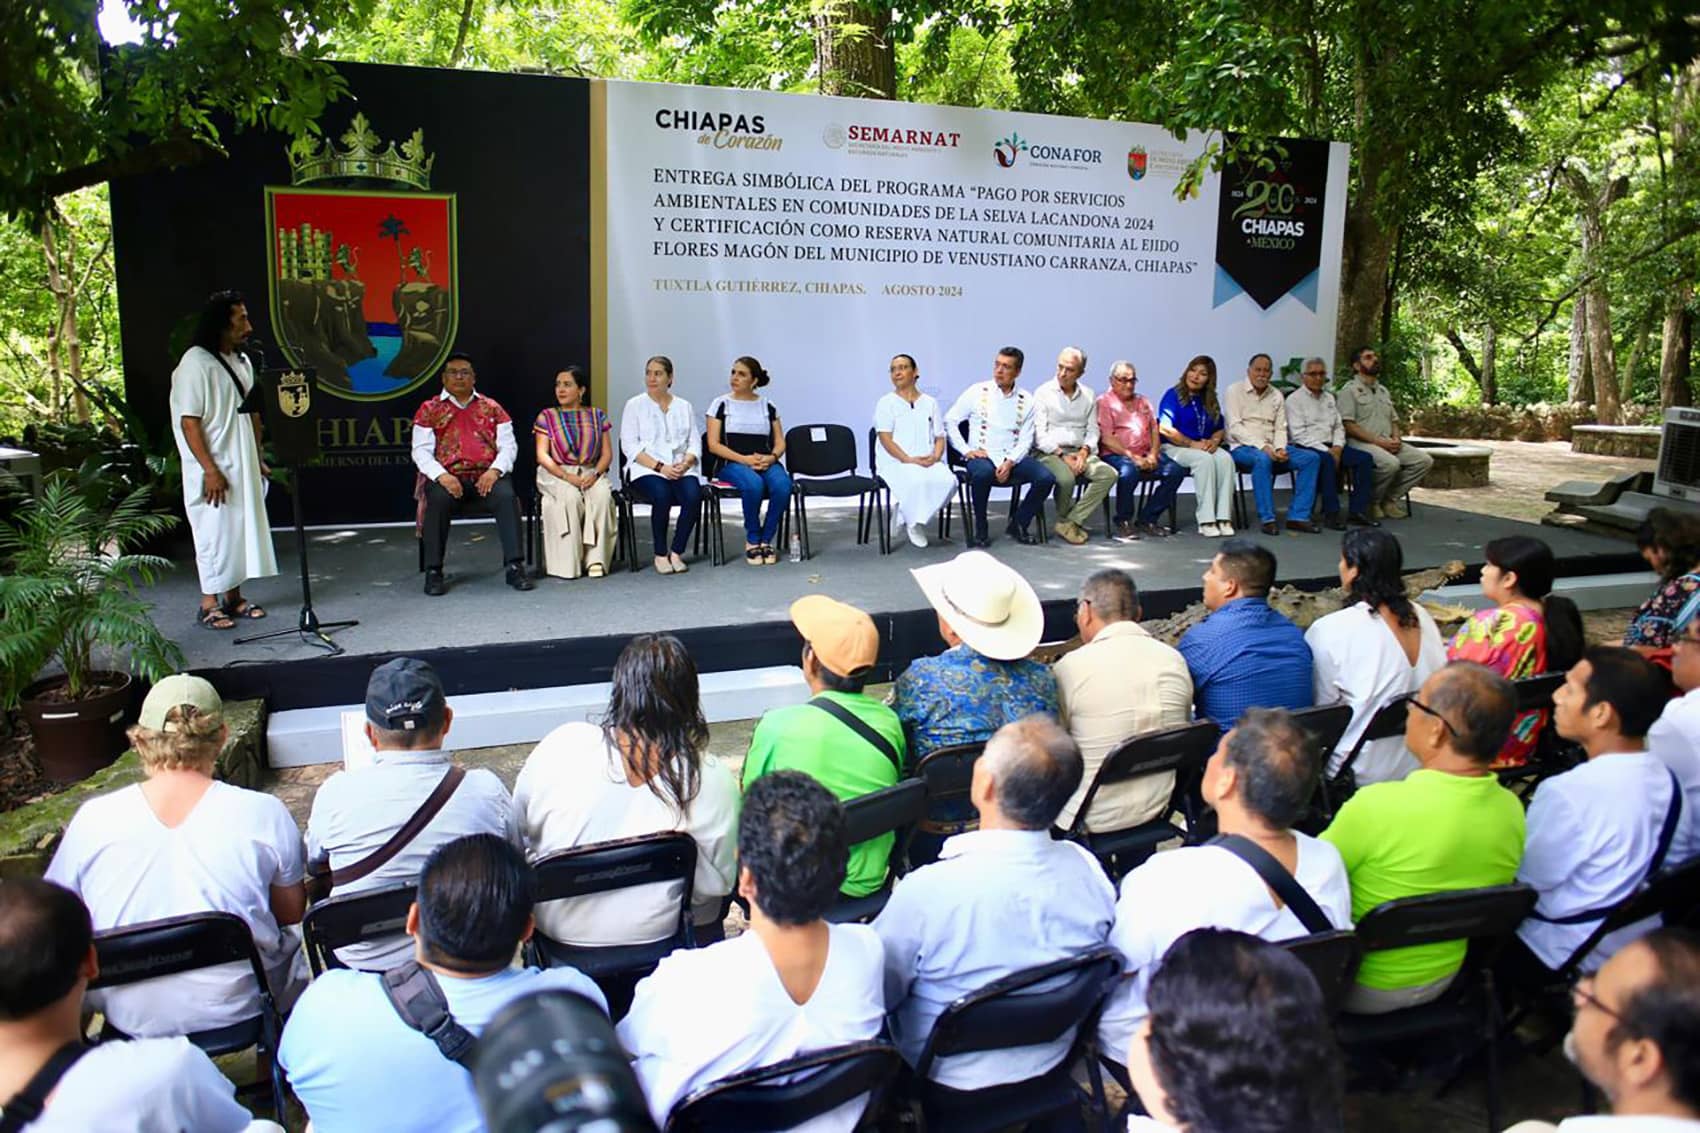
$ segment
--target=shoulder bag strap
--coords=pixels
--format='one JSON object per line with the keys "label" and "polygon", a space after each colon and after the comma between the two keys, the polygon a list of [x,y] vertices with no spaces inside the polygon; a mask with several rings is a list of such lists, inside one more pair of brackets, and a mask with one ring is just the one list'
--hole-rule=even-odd
{"label": "shoulder bag strap", "polygon": [[883,754],[896,768],[901,778],[903,770],[901,757],[891,742],[868,724],[842,705],[824,697],[816,697],[806,703],[828,713],[849,728],[865,741]]}
{"label": "shoulder bag strap", "polygon": [[256,411],[248,403],[254,392],[250,389],[244,389],[235,371],[221,354],[210,352],[229,376],[238,393],[238,413],[251,413]]}
{"label": "shoulder bag strap", "polygon": [[392,1007],[407,1026],[425,1035],[448,1060],[466,1067],[476,1045],[476,1038],[454,1019],[440,984],[433,973],[421,967],[416,960],[410,960],[382,974],[383,990]]}
{"label": "shoulder bag strap", "polygon": [[[1654,876],[1662,866],[1670,848],[1680,817],[1684,801],[1681,785],[1675,773],[1667,765],[1666,770],[1671,782],[1672,794],[1654,851],[1643,877],[1637,886],[1637,890]],[[1565,925],[1585,924],[1594,921],[1602,920],[1612,912],[1615,906],[1606,906],[1573,913],[1560,917],[1549,917],[1536,912],[1529,914],[1533,919],[1552,924]]]}
{"label": "shoulder bag strap", "polygon": [[369,875],[391,860],[415,838],[443,808],[465,777],[465,770],[458,766],[451,766],[431,793],[403,825],[380,848],[357,863],[331,873],[331,889],[350,884]]}
{"label": "shoulder bag strap", "polygon": [[1294,914],[1307,931],[1313,933],[1332,931],[1335,927],[1295,877],[1286,870],[1276,858],[1254,842],[1242,835],[1218,835],[1207,843],[1227,850],[1253,868],[1264,882]]}
{"label": "shoulder bag strap", "polygon": [[65,1074],[90,1048],[79,1041],[73,1041],[59,1048],[24,1086],[8,1101],[0,1112],[0,1133],[18,1133],[40,1118],[45,1108],[46,1101]]}

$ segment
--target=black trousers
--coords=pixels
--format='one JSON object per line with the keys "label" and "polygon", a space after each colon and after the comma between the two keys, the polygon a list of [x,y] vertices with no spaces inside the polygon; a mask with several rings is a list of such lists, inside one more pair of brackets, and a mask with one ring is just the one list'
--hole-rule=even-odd
{"label": "black trousers", "polygon": [[523,557],[519,504],[512,485],[511,477],[503,476],[494,483],[488,496],[480,497],[472,480],[462,479],[463,493],[458,500],[437,482],[429,480],[425,486],[425,512],[422,534],[425,568],[430,571],[442,569],[451,519],[470,510],[485,510],[494,516],[501,545],[504,564],[519,562]]}

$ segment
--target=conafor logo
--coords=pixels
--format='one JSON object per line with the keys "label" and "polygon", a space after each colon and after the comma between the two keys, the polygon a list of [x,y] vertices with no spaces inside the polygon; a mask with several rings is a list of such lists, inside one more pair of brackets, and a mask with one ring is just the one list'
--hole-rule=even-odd
{"label": "conafor logo", "polygon": [[1030,142],[1021,138],[1013,130],[1010,135],[994,143],[994,157],[1002,168],[1012,168],[1020,155],[1025,153],[1034,167],[1082,169],[1103,163],[1103,151],[1094,148],[1072,147]]}
{"label": "conafor logo", "polygon": [[1009,136],[994,143],[994,156],[998,164],[1004,168],[1014,167],[1019,154],[1027,150],[1028,146],[1027,142],[1019,137],[1016,133],[1012,132]]}

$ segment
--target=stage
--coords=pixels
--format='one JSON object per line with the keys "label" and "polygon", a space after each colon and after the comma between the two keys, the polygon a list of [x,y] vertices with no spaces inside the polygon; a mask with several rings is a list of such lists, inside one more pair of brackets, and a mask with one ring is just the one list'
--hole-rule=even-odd
{"label": "stage", "polygon": [[[358,701],[371,666],[397,654],[421,655],[439,666],[451,695],[604,682],[625,639],[641,631],[679,633],[705,672],[797,663],[798,641],[785,616],[789,603],[807,593],[825,593],[874,613],[885,638],[880,677],[899,671],[911,658],[940,649],[934,620],[908,570],[961,552],[959,525],[951,543],[916,549],[900,536],[891,555],[880,555],[876,544],[856,545],[854,511],[815,504],[810,510],[813,559],[752,568],[736,557],[720,568],[696,558],[685,575],[657,576],[649,567],[647,518],[638,517],[642,570],[569,581],[540,577],[531,593],[515,592],[504,584],[493,525],[469,521],[453,526],[446,563],[449,592],[439,599],[424,596],[412,525],[308,531],[314,605],[322,621],[357,618],[361,624],[334,634],[347,653],[334,658],[290,635],[272,641],[236,645],[242,635],[294,626],[300,606],[299,570],[292,530],[274,532],[281,574],[244,587],[271,615],[226,633],[204,630],[194,622],[198,587],[192,561],[185,561],[146,594],[158,623],[183,649],[189,668],[211,679],[227,697],[265,697],[272,711]],[[1096,569],[1115,566],[1134,572],[1148,618],[1166,616],[1198,598],[1201,574],[1220,542],[1191,533],[1128,544],[1103,539],[1099,523],[1091,542],[1075,548],[1053,536],[1048,544],[1028,547],[1000,537],[992,552],[1024,573],[1047,606],[1047,640],[1073,636],[1073,599],[1081,579]],[[1420,504],[1414,518],[1386,524],[1402,540],[1408,571],[1458,559],[1478,567],[1485,541],[1517,530],[1543,538],[1554,548],[1565,576],[1644,569],[1630,545],[1601,537]],[[1278,554],[1280,582],[1311,588],[1335,584],[1339,536],[1324,534],[1253,535]],[[727,510],[727,546],[735,552],[743,546],[734,507]]]}

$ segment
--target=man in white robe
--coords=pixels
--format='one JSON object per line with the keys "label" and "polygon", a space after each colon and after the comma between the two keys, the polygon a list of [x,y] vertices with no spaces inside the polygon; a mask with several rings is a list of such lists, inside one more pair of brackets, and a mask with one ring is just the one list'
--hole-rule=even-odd
{"label": "man in white robe", "polygon": [[211,295],[197,325],[196,340],[171,375],[170,418],[181,458],[184,500],[193,538],[202,594],[199,617],[203,627],[230,630],[238,618],[262,618],[266,611],[241,595],[243,581],[278,574],[269,523],[264,506],[266,471],[261,459],[261,426],[258,414],[243,415],[239,407],[256,381],[249,361],[237,350],[252,331],[242,296],[232,290]]}

